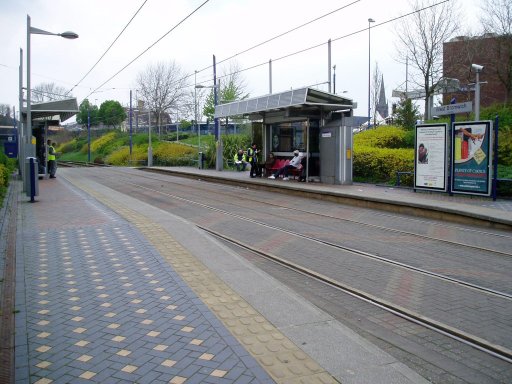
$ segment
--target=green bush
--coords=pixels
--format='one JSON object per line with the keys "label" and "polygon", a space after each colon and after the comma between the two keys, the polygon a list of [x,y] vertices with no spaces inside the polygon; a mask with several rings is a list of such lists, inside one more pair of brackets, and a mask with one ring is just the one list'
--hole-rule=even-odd
{"label": "green bush", "polygon": [[91,151],[93,152],[97,152],[102,153],[104,149],[108,147],[117,137],[117,132],[113,131],[112,131],[96,139],[91,142]]}
{"label": "green bush", "polygon": [[[414,131],[407,131],[401,128],[389,126],[383,126],[377,128],[358,133],[354,137],[353,175],[355,181],[394,183],[396,179],[396,172],[414,172]],[[413,182],[412,175],[405,175],[401,177],[401,184],[412,186]]]}
{"label": "green bush", "polygon": [[510,128],[499,129],[498,144],[498,164],[505,166],[512,166],[512,129]]}
{"label": "green bush", "polygon": [[480,115],[480,120],[490,120],[494,122],[496,116],[499,116],[499,128],[512,128],[512,105],[495,104],[495,105],[488,107],[482,108]]}
{"label": "green bush", "polygon": [[[354,179],[358,181],[387,182],[396,180],[396,172],[414,172],[414,149],[397,149],[379,148],[356,145],[354,147],[353,169]],[[404,176],[401,180],[402,184],[408,185],[412,185],[412,177]]]}
{"label": "green bush", "polygon": [[[107,156],[104,160],[105,164],[120,166],[125,166],[130,164],[130,152],[129,145],[118,149]],[[131,164],[139,164],[145,162],[147,163],[147,146],[133,146],[132,149]]]}
{"label": "green bush", "polygon": [[0,163],[0,192],[6,188],[7,188],[9,180],[9,171],[7,167],[3,164]]}
{"label": "green bush", "polygon": [[[223,147],[223,162],[225,166],[228,160],[231,160],[238,149],[246,149],[250,146],[251,142],[250,136],[244,134],[236,135],[222,135]],[[204,153],[206,157],[205,164],[205,168],[215,168],[216,162],[216,144],[214,136],[206,136],[206,138],[202,144],[205,148]]]}
{"label": "green bush", "polygon": [[9,182],[10,176],[13,172],[16,166],[16,159],[12,159],[7,157],[3,152],[0,152],[0,207],[6,193]]}
{"label": "green bush", "polygon": [[167,136],[167,140],[170,141],[184,140],[188,139],[191,136],[190,133],[186,132],[178,132],[180,133],[172,132],[174,133],[169,133]]}
{"label": "green bush", "polygon": [[183,144],[175,143],[161,142],[154,150],[154,162],[160,165],[175,166],[185,165],[189,165],[196,160],[197,156],[197,149]]}
{"label": "green bush", "polygon": [[[398,127],[388,126],[382,126],[375,129],[368,130],[358,133],[354,137],[354,144],[371,147],[384,148],[410,148],[414,147],[413,141],[414,139],[414,132],[410,133],[403,129]],[[412,140],[412,146],[410,145]]]}

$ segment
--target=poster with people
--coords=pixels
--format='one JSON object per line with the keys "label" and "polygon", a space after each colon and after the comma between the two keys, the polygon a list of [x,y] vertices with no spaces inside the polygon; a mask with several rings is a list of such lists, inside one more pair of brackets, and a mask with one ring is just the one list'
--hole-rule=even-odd
{"label": "poster with people", "polygon": [[447,167],[446,163],[447,155],[447,124],[425,124],[416,126],[415,145],[415,168],[414,189],[424,189],[442,191],[447,191]]}
{"label": "poster with people", "polygon": [[452,143],[452,182],[451,188],[454,193],[460,193],[486,195],[490,195],[491,191],[491,171],[492,125],[492,121],[480,121],[476,122],[458,122],[453,124]]}

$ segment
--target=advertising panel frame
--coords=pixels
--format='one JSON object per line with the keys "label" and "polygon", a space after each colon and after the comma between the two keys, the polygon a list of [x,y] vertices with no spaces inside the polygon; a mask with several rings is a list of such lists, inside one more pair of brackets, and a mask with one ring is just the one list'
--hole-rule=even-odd
{"label": "advertising panel frame", "polygon": [[415,128],[415,145],[414,168],[414,189],[443,192],[447,192],[448,184],[448,169],[447,164],[448,152],[448,145],[447,141],[448,137],[448,123],[439,123],[437,124],[418,124]]}
{"label": "advertising panel frame", "polygon": [[493,122],[489,120],[487,121],[453,122],[451,142],[451,189],[452,193],[486,196],[490,196],[492,188],[493,142]]}

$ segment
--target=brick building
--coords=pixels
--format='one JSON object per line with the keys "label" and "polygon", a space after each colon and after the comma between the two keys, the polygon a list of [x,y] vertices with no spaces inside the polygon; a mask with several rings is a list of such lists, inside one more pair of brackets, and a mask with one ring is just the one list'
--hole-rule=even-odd
{"label": "brick building", "polygon": [[512,61],[512,36],[498,36],[494,34],[486,34],[478,37],[469,37],[463,36],[457,37],[443,44],[443,69],[444,77],[459,79],[461,88],[460,92],[443,94],[443,104],[448,104],[454,96],[457,103],[468,101],[474,101],[474,84],[476,80],[476,74],[471,69],[471,64],[478,64],[485,67],[480,74],[481,92],[481,106],[485,107],[495,104],[508,103],[512,102],[512,73],[511,69]]}

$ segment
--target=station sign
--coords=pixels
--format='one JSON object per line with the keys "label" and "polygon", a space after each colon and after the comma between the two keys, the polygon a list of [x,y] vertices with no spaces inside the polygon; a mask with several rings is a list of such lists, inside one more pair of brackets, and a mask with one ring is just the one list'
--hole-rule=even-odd
{"label": "station sign", "polygon": [[463,102],[465,103],[460,103],[444,105],[436,107],[432,107],[432,115],[434,116],[455,114],[459,113],[463,113],[472,112],[472,102]]}

